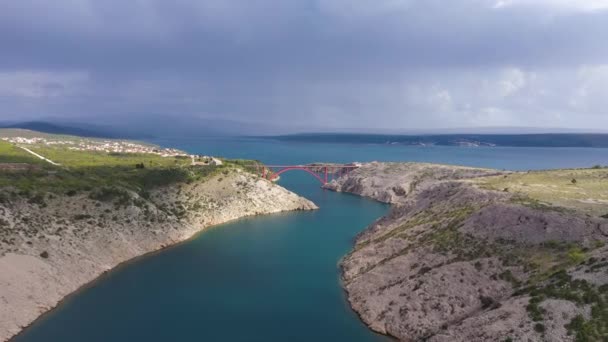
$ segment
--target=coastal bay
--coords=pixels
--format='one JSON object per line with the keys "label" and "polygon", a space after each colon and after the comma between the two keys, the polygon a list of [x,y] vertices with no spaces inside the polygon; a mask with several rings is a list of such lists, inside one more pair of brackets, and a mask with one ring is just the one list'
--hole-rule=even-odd
{"label": "coastal bay", "polygon": [[[303,173],[282,174],[280,184],[318,204],[321,210],[243,220],[208,231],[185,243],[139,260],[103,277],[99,282],[77,294],[18,336],[15,341],[44,341],[49,335],[65,341],[91,340],[131,340],[135,338],[154,340],[201,337],[226,338],[227,330],[231,340],[262,340],[287,338],[298,340],[347,338],[351,340],[371,341],[384,338],[369,332],[351,309],[340,287],[338,262],[352,248],[352,239],[368,225],[385,214],[386,206],[369,200],[320,190],[315,179]],[[565,165],[584,166],[600,157],[602,150],[582,148],[573,160],[558,158],[561,149],[441,148],[367,146],[358,150],[349,145],[326,146],[250,141],[218,139],[197,141],[179,140],[165,145],[190,151],[239,158],[245,154],[268,163],[306,163],[328,158],[331,153],[334,161],[372,160],[374,156],[389,160],[432,158],[440,162],[451,161],[454,155],[462,157],[462,164],[501,168],[511,164],[511,169],[559,167]],[[245,327],[241,332],[230,331],[235,322]],[[488,153],[502,155],[506,158],[486,159]],[[281,321],[280,329],[269,323]],[[159,322],[151,329],[149,322]],[[80,325],[82,329],[67,328]]]}
{"label": "coastal bay", "polygon": [[567,1],[549,0],[434,1],[414,0],[345,1],[339,0],[137,0],[0,0],[0,228],[0,342],[163,342],[167,341],[292,342],[608,342],[608,91],[608,0]]}
{"label": "coastal bay", "polygon": [[[259,178],[236,163],[227,160],[220,166],[189,166],[179,154],[174,157],[156,155],[152,153],[124,153],[101,151],[76,151],[62,147],[48,147],[64,143],[65,138],[55,137],[52,141],[34,141],[26,145],[60,162],[45,164],[45,159],[33,157],[7,142],[0,142],[4,161],[14,162],[1,164],[12,168],[1,173],[0,212],[1,217],[0,262],[0,298],[3,304],[0,308],[0,340],[6,340],[17,333],[40,315],[52,308],[67,295],[125,261],[188,239],[205,228],[244,217],[297,210],[312,210],[317,208],[315,204],[269,181]],[[14,167],[21,165],[33,165],[23,170]]]}

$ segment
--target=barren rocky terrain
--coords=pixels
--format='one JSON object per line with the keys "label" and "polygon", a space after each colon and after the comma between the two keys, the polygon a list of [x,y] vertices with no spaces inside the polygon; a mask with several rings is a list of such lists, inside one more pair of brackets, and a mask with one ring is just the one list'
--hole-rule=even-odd
{"label": "barren rocky terrain", "polygon": [[358,236],[354,250],[342,260],[343,284],[352,307],[373,330],[407,341],[605,341],[608,337],[608,227],[608,206],[601,206],[607,193],[597,190],[606,185],[608,169],[569,170],[520,173],[440,165],[403,163],[370,163],[325,186],[336,191],[349,192],[393,204],[392,211]]}
{"label": "barren rocky terrain", "polygon": [[127,188],[117,186],[93,188],[87,191],[60,193],[45,192],[29,193],[10,186],[0,188],[0,341],[5,341],[36,319],[39,315],[52,308],[64,297],[124,261],[187,239],[207,227],[246,216],[294,210],[308,210],[317,208],[313,203],[292,193],[277,185],[236,168],[196,181],[176,183],[155,188],[144,196]]}

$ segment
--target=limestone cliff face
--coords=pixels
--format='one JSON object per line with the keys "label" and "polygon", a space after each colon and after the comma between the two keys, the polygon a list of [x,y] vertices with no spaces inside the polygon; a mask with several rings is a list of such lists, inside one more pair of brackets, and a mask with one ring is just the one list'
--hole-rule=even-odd
{"label": "limestone cliff face", "polygon": [[187,239],[207,227],[247,216],[297,210],[309,210],[317,208],[313,203],[277,185],[244,172],[233,170],[227,174],[222,174],[198,183],[174,185],[157,189],[144,198],[126,190],[116,189],[102,191],[98,190],[74,195],[49,195],[41,201],[24,198],[12,189],[0,189],[5,195],[0,203],[0,341],[5,341],[36,319],[39,315],[52,308],[64,297],[120,263],[141,255]]}
{"label": "limestone cliff face", "polygon": [[328,189],[340,192],[347,192],[371,198],[386,203],[399,203],[409,200],[407,195],[441,181],[465,179],[502,174],[497,170],[422,163],[387,163],[373,162],[366,164],[347,175],[324,186]]}
{"label": "limestone cliff face", "polygon": [[608,296],[608,247],[608,220],[564,209],[526,203],[520,196],[504,191],[485,190],[477,184],[478,177],[509,174],[491,170],[424,164],[369,163],[325,187],[330,189],[358,194],[394,204],[389,214],[376,222],[358,236],[354,250],[342,260],[343,283],[352,307],[373,330],[407,341],[562,341],[575,340],[578,328],[570,323],[576,318],[585,321],[599,331],[605,328],[603,300],[580,298],[604,298]]}

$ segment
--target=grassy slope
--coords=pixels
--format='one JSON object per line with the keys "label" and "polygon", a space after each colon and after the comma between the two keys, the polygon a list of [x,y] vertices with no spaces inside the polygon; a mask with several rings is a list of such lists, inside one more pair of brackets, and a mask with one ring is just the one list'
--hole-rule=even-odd
{"label": "grassy slope", "polygon": [[[526,308],[538,332],[544,332],[545,326],[541,323],[546,312],[539,305],[546,299],[550,298],[567,300],[582,306],[588,305],[591,309],[591,317],[576,316],[565,327],[576,341],[584,342],[604,340],[608,339],[608,285],[595,286],[582,279],[574,279],[566,270],[572,266],[587,267],[586,273],[600,272],[607,264],[605,256],[601,258],[589,257],[593,250],[604,246],[604,242],[598,241],[592,248],[571,244],[552,242],[523,250],[527,252],[517,256],[526,265],[532,265],[533,276],[517,290],[515,295],[529,295],[532,299]],[[532,206],[538,209],[563,210],[573,210],[593,216],[600,216],[608,218],[608,168],[595,167],[591,169],[571,169],[536,171],[484,178],[477,180],[484,187],[496,190],[514,192],[521,195],[521,204]],[[540,253],[528,254],[537,249]]]}
{"label": "grassy slope", "polygon": [[543,204],[579,210],[592,215],[603,215],[608,214],[608,168],[596,168],[592,169],[570,169],[543,171],[532,171],[524,173],[516,173],[506,176],[490,177],[478,180],[482,185],[491,189],[519,193]]}
{"label": "grassy slope", "polygon": [[[178,157],[163,157],[152,154],[122,154],[86,151],[76,151],[61,147],[38,145],[28,145],[29,149],[54,161],[61,164],[61,168],[51,165],[4,141],[0,141],[0,162],[7,163],[29,163],[42,166],[41,170],[25,172],[0,172],[0,187],[11,187],[23,192],[45,192],[61,194],[90,190],[97,187],[120,186],[142,193],[155,187],[181,182],[190,182],[202,179],[234,167],[245,168],[246,161],[226,160],[222,166],[190,166],[190,158]],[[144,163],[145,168],[139,169],[134,165]]]}
{"label": "grassy slope", "polygon": [[[147,208],[140,199],[129,194],[127,190],[137,193],[142,199],[149,199],[155,188],[167,186],[181,189],[181,185],[194,182],[201,183],[220,173],[226,175],[237,169],[248,171],[252,162],[241,160],[225,160],[222,166],[190,166],[191,160],[187,157],[163,157],[153,154],[123,154],[70,150],[61,146],[26,145],[30,149],[62,165],[54,166],[5,141],[0,140],[0,163],[23,163],[34,164],[38,167],[16,171],[7,171],[0,168],[0,206],[7,206],[24,201],[42,208],[46,207],[48,200],[55,198],[65,198],[81,195],[100,202],[113,202],[116,208],[132,203],[139,207]],[[8,228],[11,224],[0,216],[0,255],[2,255],[2,245],[11,247],[15,242],[15,234],[38,234],[33,227],[22,223],[19,227],[24,230],[20,233]],[[160,209],[181,219],[185,214],[185,209],[179,201]],[[89,214],[75,213],[75,218],[79,220],[87,218]],[[145,168],[137,168],[135,164],[143,164]]]}
{"label": "grassy slope", "polygon": [[45,162],[35,157],[23,150],[9,143],[4,141],[0,141],[0,163],[25,163],[41,165],[47,164]]}

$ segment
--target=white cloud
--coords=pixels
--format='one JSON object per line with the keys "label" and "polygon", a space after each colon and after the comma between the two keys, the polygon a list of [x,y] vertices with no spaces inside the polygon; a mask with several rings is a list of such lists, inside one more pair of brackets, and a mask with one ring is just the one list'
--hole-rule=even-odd
{"label": "white cloud", "polygon": [[503,72],[503,76],[502,79],[499,83],[498,91],[500,95],[504,97],[509,96],[517,92],[525,86],[527,82],[525,73],[517,68],[509,68]]}
{"label": "white cloud", "polygon": [[434,106],[437,110],[442,112],[446,112],[452,109],[452,97],[449,91],[444,89],[440,89],[435,92],[431,93],[430,100],[431,106]]}
{"label": "white cloud", "polygon": [[494,0],[494,8],[498,9],[512,7],[540,7],[560,10],[575,11],[581,11],[590,12],[608,9],[608,0],[497,0],[499,1]]}
{"label": "white cloud", "polygon": [[576,75],[576,79],[572,83],[573,92],[569,100],[568,104],[573,110],[590,112],[603,115],[608,117],[608,98],[606,90],[608,89],[608,64],[602,65],[588,65],[580,67]]}

